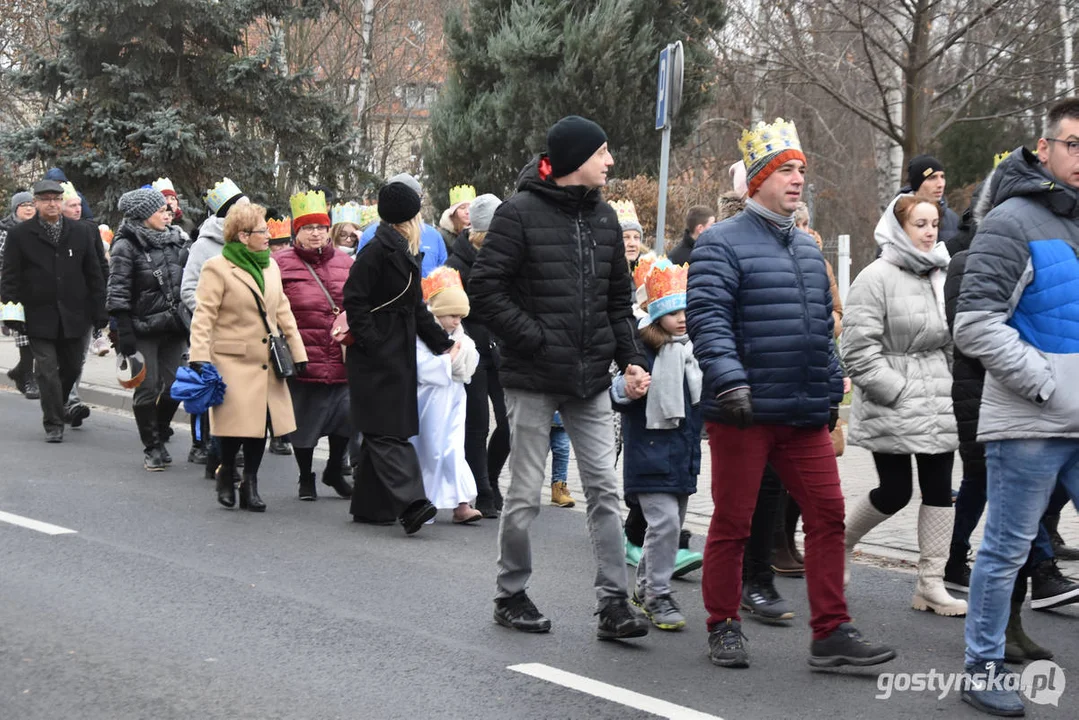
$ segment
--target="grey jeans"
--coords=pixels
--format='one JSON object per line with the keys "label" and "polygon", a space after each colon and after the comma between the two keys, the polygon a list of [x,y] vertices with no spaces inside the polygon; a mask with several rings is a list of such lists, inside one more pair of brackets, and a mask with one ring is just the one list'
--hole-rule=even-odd
{"label": "grey jeans", "polygon": [[684,522],[688,503],[688,495],[668,493],[638,493],[636,497],[647,523],[643,552],[637,568],[636,580],[638,597],[644,599],[669,594],[672,575],[675,566],[681,528]]}
{"label": "grey jeans", "polygon": [[499,528],[497,598],[505,598],[525,590],[532,571],[532,560],[529,527],[539,513],[548,451],[552,416],[559,411],[575,452],[587,504],[586,522],[597,564],[595,587],[598,600],[627,597],[627,579],[618,492],[619,479],[615,469],[615,443],[611,402],[606,390],[586,399],[508,389],[505,390],[511,435],[510,477]]}
{"label": "grey jeans", "polygon": [[[65,403],[65,407],[69,408],[74,405],[81,404],[82,402],[79,392],[79,386],[81,381],[82,371],[82,366],[80,366],[79,373]],[[86,356],[89,350],[90,343],[92,342],[93,330],[91,330],[83,337],[83,363],[85,363]]]}

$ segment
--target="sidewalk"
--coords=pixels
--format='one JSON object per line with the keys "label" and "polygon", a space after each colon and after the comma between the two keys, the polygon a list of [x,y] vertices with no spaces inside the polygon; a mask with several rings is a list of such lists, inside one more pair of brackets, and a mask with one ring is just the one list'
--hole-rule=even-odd
{"label": "sidewalk", "polygon": [[[914,498],[908,506],[866,536],[858,547],[858,554],[879,561],[917,562],[917,522],[919,493],[915,487]],[[115,355],[111,353],[104,357],[88,356],[81,385],[81,397],[88,403],[130,412],[132,393],[119,387],[115,378]],[[866,494],[877,485],[877,475],[871,454],[865,450],[848,445],[845,454],[838,461],[844,494],[848,503]],[[713,508],[710,490],[711,464],[707,443],[704,443],[701,473],[698,484],[698,492],[690,498],[685,526],[702,539],[706,535]],[[11,338],[0,337],[0,386],[13,386],[5,372],[17,363],[18,355]],[[1058,531],[1069,545],[1079,545],[1079,516],[1072,508],[1065,508]],[[578,503],[575,510],[584,511],[584,495],[575,461],[570,463],[568,484]],[[961,478],[961,464],[957,454],[953,475],[953,487],[958,488]],[[1079,576],[1079,563],[1065,563],[1061,566],[1067,574]],[[981,522],[970,542],[977,549],[983,535]],[[186,421],[186,416],[181,409],[176,419]],[[549,499],[549,486],[544,489],[544,503]],[[505,473],[502,479],[503,487],[509,480]]]}

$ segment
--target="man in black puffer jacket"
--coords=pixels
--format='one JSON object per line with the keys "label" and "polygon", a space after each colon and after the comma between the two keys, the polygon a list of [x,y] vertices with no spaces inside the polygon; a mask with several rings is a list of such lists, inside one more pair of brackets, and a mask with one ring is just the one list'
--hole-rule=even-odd
{"label": "man in black puffer jacket", "polygon": [[512,436],[511,475],[499,532],[500,552],[495,618],[502,625],[529,632],[546,632],[551,626],[524,592],[531,572],[530,524],[539,511],[552,416],[559,410],[576,452],[588,501],[588,525],[598,566],[596,581],[600,620],[597,636],[603,640],[647,635],[648,624],[629,607],[622,537],[608,371],[613,360],[625,371],[630,392],[641,398],[649,383],[631,309],[631,281],[616,213],[601,197],[612,160],[604,131],[594,122],[571,115],[552,126],[547,135],[548,153],[529,164],[520,174],[517,193],[498,208],[468,282],[474,312],[504,344],[500,377],[506,392]]}

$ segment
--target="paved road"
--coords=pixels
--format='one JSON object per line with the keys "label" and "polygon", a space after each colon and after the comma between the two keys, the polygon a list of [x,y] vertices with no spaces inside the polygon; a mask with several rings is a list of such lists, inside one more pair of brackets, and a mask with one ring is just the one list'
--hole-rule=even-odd
{"label": "paved road", "polygon": [[[931,693],[900,694],[878,701],[876,670],[815,674],[804,663],[809,640],[803,582],[780,579],[780,590],[794,601],[800,622],[784,629],[746,623],[754,667],[745,671],[719,670],[708,663],[698,576],[676,585],[692,629],[680,634],[654,633],[640,642],[604,644],[594,640],[592,566],[582,513],[545,508],[535,527],[536,570],[530,593],[555,624],[550,635],[529,637],[494,625],[491,618],[496,526],[451,527],[445,516],[410,539],[398,528],[373,528],[350,523],[345,501],[328,497],[311,504],[295,501],[292,459],[268,457],[261,476],[266,515],[224,510],[215,504],[211,485],[186,463],[156,475],[143,472],[133,421],[125,415],[97,412],[59,447],[42,443],[38,408],[15,394],[1,391],[0,510],[75,530],[74,534],[48,535],[0,521],[0,718],[17,720],[173,718],[470,718],[576,718],[624,720],[657,716],[642,709],[650,698],[670,703],[658,709],[668,717],[744,720],[785,717],[908,718],[943,710],[950,717],[981,717],[951,697],[939,702]],[[913,580],[910,574],[857,566],[850,598],[856,620],[867,633],[897,645],[902,656],[887,669],[898,672],[953,671],[960,664],[962,621],[914,613],[907,605]],[[1032,635],[1053,646],[1065,671],[1079,670],[1079,609],[1028,617]],[[531,662],[617,687],[608,694],[632,703],[628,706],[507,669]],[[1074,717],[1072,711],[1032,705],[1030,718]],[[1074,708],[1074,684],[1061,704]],[[618,688],[648,696],[627,698]]]}

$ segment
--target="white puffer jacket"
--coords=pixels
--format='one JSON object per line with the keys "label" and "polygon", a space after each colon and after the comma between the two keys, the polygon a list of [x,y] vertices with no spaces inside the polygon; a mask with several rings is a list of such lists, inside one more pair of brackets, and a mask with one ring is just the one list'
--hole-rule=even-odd
{"label": "white puffer jacket", "polygon": [[883,256],[861,272],[849,289],[840,344],[843,361],[855,387],[848,441],[874,452],[897,454],[938,454],[954,451],[958,446],[957,428],[952,409],[951,388],[952,341],[943,311],[943,283],[949,255],[941,243],[927,254],[916,249],[893,214],[894,200],[879,222],[875,235]]}

